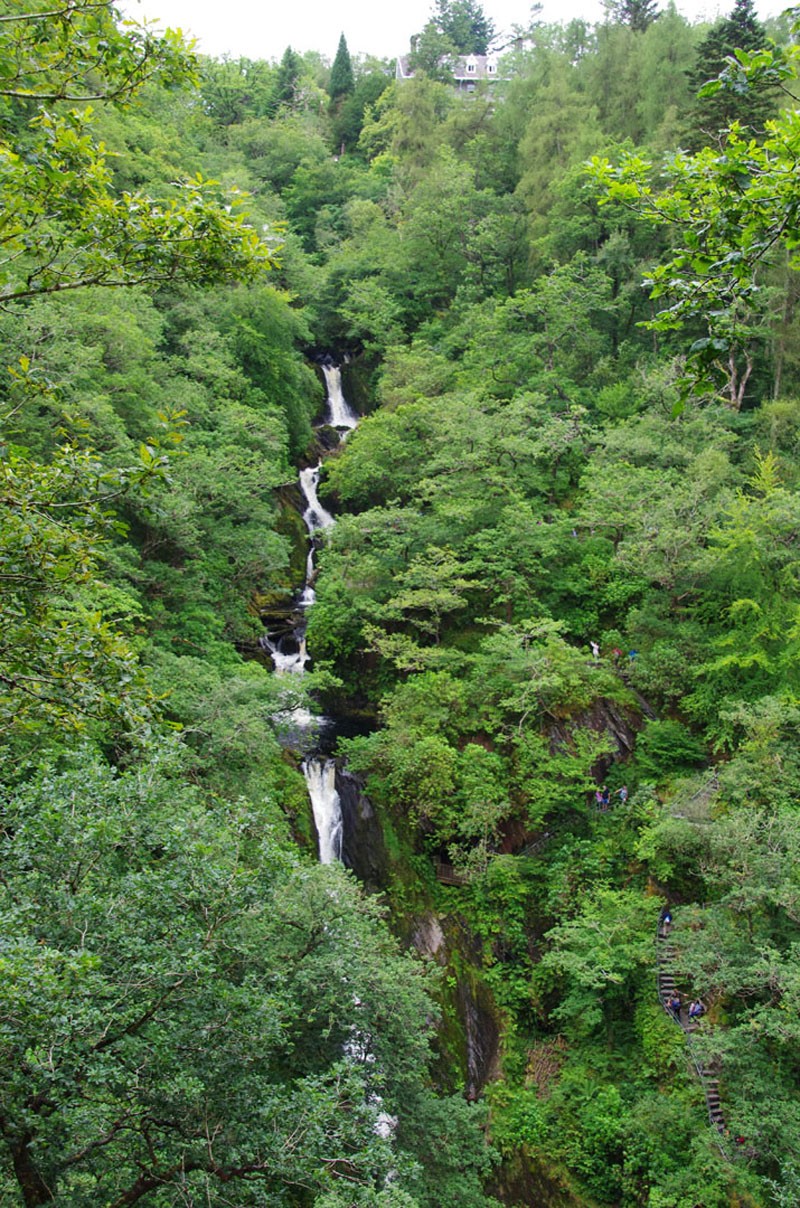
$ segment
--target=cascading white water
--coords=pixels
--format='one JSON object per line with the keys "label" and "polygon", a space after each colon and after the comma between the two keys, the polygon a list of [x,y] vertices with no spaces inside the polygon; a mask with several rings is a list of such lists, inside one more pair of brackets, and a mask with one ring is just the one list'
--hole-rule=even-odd
{"label": "cascading white water", "polygon": [[[301,613],[293,630],[278,637],[263,636],[261,646],[270,653],[276,672],[280,674],[303,674],[309,659],[306,648],[306,626],[305,613],[315,602],[316,594],[313,587],[315,572],[315,553],[325,531],[335,525],[334,517],[322,506],[317,495],[322,462],[299,472],[299,483],[306,506],[302,516],[309,535],[305,582],[302,592],[295,602],[295,611]],[[308,757],[301,766],[305,777],[319,839],[319,858],[321,863],[330,863],[342,860],[343,822],[340,799],[336,787],[336,765],[333,759],[325,757]],[[349,431],[357,426],[359,418],[343,397],[340,368],[330,363],[322,363],[326,385],[330,427]],[[279,716],[289,729],[301,730],[310,726],[313,719],[305,706],[287,710]]]}
{"label": "cascading white water", "polygon": [[[307,610],[315,600],[315,593],[312,585],[314,574],[315,534],[334,526],[334,519],[319,502],[317,492],[321,468],[321,463],[314,467],[309,467],[300,471],[299,478],[301,489],[306,505],[303,517],[311,542],[306,563],[306,577],[303,591],[296,602],[297,608],[303,611]],[[303,674],[309,659],[307,652],[305,635],[306,623],[302,619],[289,636],[283,636],[275,640],[266,635],[261,640],[261,646],[270,653],[277,674]]]}
{"label": "cascading white water", "polygon": [[269,651],[276,673],[281,674],[302,674],[309,660],[307,652],[305,634],[298,634],[296,630],[294,635],[297,646],[297,651],[282,651],[278,643],[273,642],[267,637],[261,638],[261,644],[263,648]]}
{"label": "cascading white water", "polygon": [[[334,525],[334,518],[320,503],[317,493],[322,465],[321,461],[315,466],[307,467],[299,472],[299,482],[305,504],[303,519],[309,535],[309,546],[304,587],[294,606],[300,616],[295,618],[295,627],[290,631],[264,635],[260,640],[261,647],[270,653],[276,672],[280,674],[302,674],[309,660],[305,642],[306,622],[304,614],[315,603],[316,595],[313,586],[315,571],[315,554],[323,533]],[[348,404],[342,393],[341,372],[339,367],[328,361],[321,364],[327,387],[330,425],[344,431],[342,437],[359,423],[359,417]]]}
{"label": "cascading white water", "polygon": [[335,522],[333,517],[326,511],[320,503],[317,496],[317,488],[319,483],[321,468],[321,462],[314,467],[309,467],[300,471],[299,477],[301,489],[307,505],[302,517],[311,536],[320,529],[327,529],[333,526]]}
{"label": "cascading white water", "polygon": [[313,757],[302,762],[302,769],[306,780],[319,840],[319,858],[321,863],[333,863],[342,859],[343,823],[340,799],[335,786],[336,767],[334,759]]}
{"label": "cascading white water", "polygon": [[325,380],[327,392],[327,403],[330,415],[329,424],[335,428],[351,430],[356,427],[359,421],[359,416],[349,405],[343,396],[340,367],[322,362],[322,369]]}
{"label": "cascading white water", "polygon": [[307,557],[306,566],[306,577],[303,591],[297,602],[299,608],[304,610],[309,608],[315,601],[316,597],[316,593],[312,585],[315,567],[314,562],[315,548],[312,541]]}

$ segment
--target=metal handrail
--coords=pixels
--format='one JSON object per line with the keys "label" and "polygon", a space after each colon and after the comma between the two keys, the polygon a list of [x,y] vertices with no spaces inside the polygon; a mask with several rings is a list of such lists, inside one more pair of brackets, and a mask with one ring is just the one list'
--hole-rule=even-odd
{"label": "metal handrail", "polygon": [[[720,787],[718,775],[716,769],[714,769],[710,778],[697,790],[685,802],[681,803],[684,809],[689,807],[701,798],[706,795],[710,796],[718,792]],[[684,817],[683,813],[673,814],[673,817]]]}
{"label": "metal handrail", "polygon": [[516,853],[517,857],[521,857],[525,858],[535,854],[543,848],[549,841],[553,837],[551,832],[546,832],[537,840],[531,843]]}

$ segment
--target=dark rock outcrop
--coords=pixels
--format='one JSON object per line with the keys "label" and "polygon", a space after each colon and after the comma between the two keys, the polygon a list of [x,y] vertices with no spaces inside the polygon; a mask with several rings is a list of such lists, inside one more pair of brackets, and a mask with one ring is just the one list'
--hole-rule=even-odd
{"label": "dark rock outcrop", "polygon": [[358,778],[346,769],[337,766],[336,788],[340,798],[343,822],[343,842],[342,859],[345,866],[351,869],[368,890],[376,891],[385,888],[388,882],[387,855],[382,830],[371,802],[365,794]]}

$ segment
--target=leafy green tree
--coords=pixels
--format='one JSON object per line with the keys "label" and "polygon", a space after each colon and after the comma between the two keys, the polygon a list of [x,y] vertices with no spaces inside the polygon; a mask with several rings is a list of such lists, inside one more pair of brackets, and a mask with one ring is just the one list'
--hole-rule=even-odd
{"label": "leafy green tree", "polygon": [[641,39],[637,54],[640,92],[637,107],[642,123],[645,144],[652,147],[659,145],[664,151],[671,150],[679,140],[679,127],[692,99],[687,73],[693,62],[696,37],[695,29],[677,9],[674,3],[670,3],[659,15],[658,20],[650,24]]}
{"label": "leafy green tree", "polygon": [[275,69],[262,61],[241,57],[237,60],[204,58],[201,63],[200,86],[206,110],[214,121],[225,127],[241,123],[249,118],[262,116],[270,111],[275,84]]}
{"label": "leafy green tree", "polygon": [[590,97],[578,91],[577,81],[566,72],[554,71],[539,92],[518,149],[521,176],[518,189],[531,217],[533,230],[538,234],[545,228],[542,219],[552,205],[554,185],[561,176],[596,150],[601,138],[596,106]]}
{"label": "leafy green tree", "polygon": [[[405,571],[397,577],[396,590],[389,599],[375,610],[376,620],[382,622],[381,626],[370,625],[365,631],[366,639],[383,655],[403,670],[441,664],[442,658],[439,651],[445,619],[467,606],[466,592],[476,584],[465,576],[458,560],[450,549],[428,546],[424,553],[413,559]],[[391,632],[392,622],[404,622],[412,635],[399,637]]]}
{"label": "leafy green tree", "polygon": [[109,0],[66,0],[54,10],[43,0],[33,0],[21,10],[8,0],[4,0],[0,53],[3,64],[3,82],[0,95],[20,101],[83,103],[109,101],[126,104],[149,79],[160,78],[168,87],[191,79],[191,59],[179,34],[169,30],[157,36],[145,26],[130,22],[122,29],[116,21],[117,11]]}
{"label": "leafy green tree", "polygon": [[[643,52],[644,31],[637,31],[629,22],[607,22],[597,29],[594,53],[580,62],[573,74],[587,96],[596,99],[597,117],[603,133],[621,144],[630,139],[637,146],[643,142],[640,101],[647,85],[643,77]],[[669,57],[660,69],[667,78],[671,75]]]}
{"label": "leafy green tree", "polygon": [[[43,2],[24,13],[8,15],[0,24],[0,70],[7,82],[5,95],[16,103],[23,98],[30,117],[1,148],[4,168],[0,197],[5,261],[0,283],[6,301],[92,284],[109,286],[188,279],[198,284],[257,275],[272,262],[270,253],[240,215],[224,209],[222,192],[215,183],[201,178],[176,186],[159,203],[142,194],[116,196],[102,145],[93,141],[89,109],[45,109],[54,100],[84,105],[91,99],[127,104],[148,78],[161,76],[167,84],[192,77],[192,62],[173,35],[160,42],[136,30],[117,32],[110,4],[68,0],[51,24]],[[39,104],[38,112],[30,113],[31,101]],[[228,206],[239,205],[232,194]]]}
{"label": "leafy green tree", "polygon": [[[232,1183],[244,1205],[308,1204],[310,1195],[347,1187],[348,1203],[371,1205],[390,1173],[412,1203],[438,1203],[414,1152],[433,1119],[451,1140],[453,1154],[437,1154],[443,1178],[461,1178],[469,1203],[483,1203],[477,1178],[489,1158],[477,1132],[477,1116],[435,1099],[426,1085],[430,1006],[417,965],[399,954],[376,910],[341,870],[298,864],[281,847],[271,806],[212,806],[181,781],[177,752],[162,749],[120,776],[86,753],[66,771],[41,770],[7,799],[0,898],[6,942],[3,953],[2,1124],[5,1166],[28,1208],[61,1200],[77,1205],[138,1203],[162,1197],[199,1196],[212,1205],[228,1202]],[[380,1112],[399,1118],[398,1133],[378,1127]]]}
{"label": "leafy green tree", "polygon": [[319,164],[329,157],[330,151],[316,122],[311,122],[306,114],[282,108],[272,120],[252,119],[232,131],[230,137],[235,146],[246,158],[257,181],[264,182],[273,189],[281,191],[288,185],[301,164]]}
{"label": "leafy green tree", "polygon": [[[687,697],[687,705],[704,717],[711,694],[720,703],[772,695],[783,690],[792,700],[798,688],[796,672],[800,623],[796,569],[792,557],[787,558],[787,542],[797,523],[798,495],[783,488],[775,459],[769,454],[759,459],[747,492],[740,492],[732,503],[719,530],[714,531],[707,555],[708,577],[706,590],[718,595],[718,607],[724,608],[725,624],[709,643],[712,657],[697,668],[698,687]],[[709,728],[721,738],[725,731],[724,714]]]}
{"label": "leafy green tree", "polygon": [[[586,388],[593,370],[608,347],[602,325],[612,307],[610,278],[580,252],[567,264],[555,265],[550,272],[536,279],[528,289],[521,289],[508,299],[495,297],[467,312],[466,327],[483,338],[470,340],[461,360],[466,374],[487,396],[508,397],[525,392],[541,391],[544,398],[557,397],[563,404],[588,399]],[[581,416],[578,410],[569,420],[580,429]],[[465,327],[459,327],[454,334],[454,341]]]}
{"label": "leafy green tree", "polygon": [[413,72],[422,72],[431,79],[444,83],[452,83],[457,50],[450,38],[434,21],[429,21],[422,30],[412,41],[412,46],[409,58],[409,65]]}
{"label": "leafy green tree", "polygon": [[[131,476],[105,470],[92,454],[65,445],[46,466],[31,460],[22,449],[6,445],[0,465],[2,481],[0,557],[3,636],[0,651],[0,728],[4,732],[55,727],[64,732],[86,730],[101,734],[105,725],[115,732],[146,726],[152,714],[152,698],[141,680],[131,636],[131,623],[139,612],[131,597],[116,596],[97,580],[102,546],[115,526],[111,508],[131,483]],[[161,459],[153,448],[146,449],[143,477],[160,468]]]}
{"label": "leafy green tree", "polygon": [[[680,152],[670,162],[668,187],[656,193],[651,184],[651,164],[632,154],[625,155],[618,171],[612,168],[608,159],[596,157],[592,170],[616,201],[632,206],[647,222],[681,229],[676,251],[668,261],[656,266],[649,281],[652,297],[666,300],[651,326],[664,332],[688,327],[697,337],[688,349],[696,380],[706,390],[718,387],[734,411],[742,408],[759,349],[765,339],[773,301],[762,287],[762,273],[782,251],[792,265],[795,242],[795,179],[790,169],[798,137],[796,114],[788,110],[768,124],[767,135],[761,142],[747,138],[737,124],[726,136],[724,158],[708,147],[692,155]],[[740,64],[745,84],[766,74],[777,80],[789,68],[782,57],[766,51],[743,56]]]}
{"label": "leafy green tree", "polygon": [[440,148],[447,139],[442,120],[456,103],[453,91],[440,82],[423,74],[401,84],[393,82],[382,94],[369,118],[365,121],[359,144],[371,163],[386,154],[390,163],[397,164],[393,175],[409,191],[423,178],[429,165],[434,161]]}
{"label": "leafy green tree", "polygon": [[538,975],[544,977],[553,971],[566,980],[567,991],[556,1014],[572,1028],[582,1032],[603,1026],[607,1029],[611,1027],[615,1008],[631,1002],[639,989],[640,979],[648,974],[652,959],[652,939],[659,904],[634,890],[600,890],[584,900],[574,918],[554,928],[548,935],[551,947],[541,963]]}
{"label": "leafy green tree", "polygon": [[[116,194],[102,146],[92,141],[89,111],[64,107],[94,99],[126,105],[150,78],[173,84],[192,77],[192,60],[172,35],[161,43],[135,27],[119,32],[109,4],[70,0],[54,14],[38,3],[25,12],[8,14],[0,24],[0,60],[8,102],[22,119],[13,124],[3,148],[2,232],[6,253],[2,281],[6,303],[59,294],[86,285],[114,286],[184,280],[196,283],[255,276],[272,263],[271,254],[250,228],[210,200],[219,190],[195,180],[183,197],[156,203],[145,195]],[[111,470],[94,454],[67,443],[55,451],[49,434],[37,451],[52,455],[46,466],[14,441],[15,415],[33,410],[52,415],[53,405],[46,378],[24,353],[13,372],[3,416],[7,438],[3,460],[4,558],[7,568],[3,583],[5,725],[18,729],[53,722],[64,728],[135,729],[149,723],[148,693],[139,689],[129,630],[140,614],[132,596],[101,583],[89,588],[98,573],[102,546],[115,529],[113,510],[135,483],[139,489],[162,474],[181,416],[171,402],[152,412],[153,429],[138,447],[138,468]],[[116,366],[105,338],[107,390],[121,365],[123,340],[116,332]],[[112,425],[116,455],[133,452]],[[42,344],[52,341],[46,320]]]}
{"label": "leafy green tree", "polygon": [[356,150],[367,111],[374,105],[390,83],[390,77],[383,72],[372,71],[359,78],[351,92],[345,96],[333,119],[333,145],[337,148],[343,147],[352,153]]}

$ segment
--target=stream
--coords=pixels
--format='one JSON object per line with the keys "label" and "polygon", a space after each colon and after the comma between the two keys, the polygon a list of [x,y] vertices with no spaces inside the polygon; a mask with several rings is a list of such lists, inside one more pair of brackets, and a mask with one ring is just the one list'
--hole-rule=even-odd
{"label": "stream", "polygon": [[[322,463],[316,465],[299,470],[299,483],[304,503],[303,520],[307,530],[309,544],[304,585],[293,605],[294,626],[287,632],[275,635],[265,634],[260,640],[261,647],[269,653],[277,675],[303,675],[309,662],[306,643],[307,611],[315,602],[316,555],[325,538],[325,534],[335,523],[334,517],[322,506],[317,495]],[[319,842],[319,859],[323,864],[343,860],[343,818],[340,797],[336,787],[336,763],[330,756],[313,755],[306,758],[301,765],[308,789]],[[327,357],[321,364],[327,391],[325,424],[337,430],[341,441],[358,425],[359,417],[344,398],[340,368]],[[294,720],[299,727],[311,725],[313,720],[306,710],[297,710]]]}

